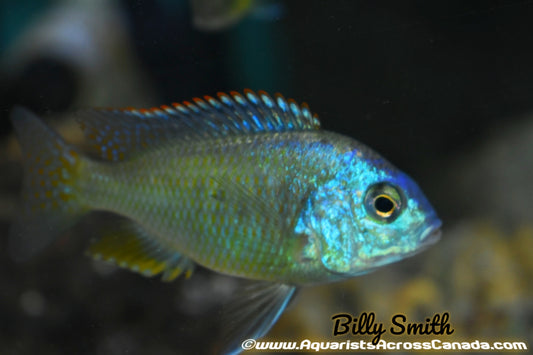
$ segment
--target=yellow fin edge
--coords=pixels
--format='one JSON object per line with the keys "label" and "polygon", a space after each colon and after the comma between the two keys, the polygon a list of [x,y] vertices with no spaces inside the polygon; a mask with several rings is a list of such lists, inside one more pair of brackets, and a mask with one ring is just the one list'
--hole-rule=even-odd
{"label": "yellow fin edge", "polygon": [[166,248],[160,247],[156,241],[151,241],[149,237],[142,235],[137,235],[139,231],[134,231],[126,229],[106,233],[87,248],[87,254],[98,260],[102,260],[113,263],[120,267],[136,272],[148,277],[155,276],[162,273],[162,280],[167,282],[172,281],[184,273],[186,278],[190,277],[194,269],[194,263],[189,259],[176,252],[163,250]]}

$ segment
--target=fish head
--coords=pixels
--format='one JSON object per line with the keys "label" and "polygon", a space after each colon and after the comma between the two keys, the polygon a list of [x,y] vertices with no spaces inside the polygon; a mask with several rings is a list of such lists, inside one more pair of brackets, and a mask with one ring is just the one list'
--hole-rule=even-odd
{"label": "fish head", "polygon": [[316,254],[327,271],[338,276],[349,277],[367,273],[378,267],[400,260],[418,253],[439,240],[441,223],[435,211],[418,186],[411,178],[382,159],[360,161],[347,169],[317,189],[312,201],[308,222],[309,229],[314,237]]}

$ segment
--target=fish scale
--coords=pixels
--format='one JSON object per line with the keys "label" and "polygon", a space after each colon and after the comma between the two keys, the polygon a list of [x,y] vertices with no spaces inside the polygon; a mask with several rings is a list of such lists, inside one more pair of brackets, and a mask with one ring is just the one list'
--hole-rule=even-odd
{"label": "fish scale", "polygon": [[[135,158],[128,162],[111,165],[107,163],[91,162],[84,169],[88,172],[80,174],[85,177],[80,184],[89,188],[81,194],[87,197],[86,204],[94,209],[105,210],[121,214],[137,221],[161,241],[173,245],[177,252],[183,252],[210,268],[229,274],[260,279],[273,275],[278,278],[283,274],[291,271],[279,269],[288,264],[289,255],[283,255],[285,247],[283,240],[290,242],[291,235],[281,235],[283,226],[269,226],[269,215],[244,215],[248,223],[240,223],[239,216],[247,206],[246,202],[232,202],[227,211],[220,195],[225,193],[215,181],[228,178],[235,186],[241,185],[243,190],[249,190],[253,196],[260,190],[259,198],[267,201],[284,200],[276,185],[294,184],[284,165],[288,164],[288,159],[272,159],[272,146],[278,146],[281,151],[273,156],[286,157],[286,147],[278,143],[291,137],[265,135],[249,142],[243,140],[213,143],[214,147],[222,146],[226,147],[223,155],[217,156],[205,152],[210,150],[206,142],[198,142],[199,147],[189,144],[185,150],[179,142],[175,147],[164,147],[164,153],[157,149]],[[267,275],[249,274],[250,267],[256,264],[273,272]],[[298,150],[293,150],[292,169],[303,170],[296,163],[305,161],[297,158]],[[157,226],[153,226],[154,215],[167,216]],[[187,215],[179,212],[170,219],[163,211],[188,211]],[[232,249],[237,256],[232,264],[228,264],[227,255],[231,255]],[[262,254],[264,244],[279,247]],[[97,182],[105,174],[110,185],[102,185]],[[218,257],[211,260],[207,249],[212,249]],[[264,207],[283,209],[284,205]],[[279,260],[271,258],[271,254],[278,254]],[[146,185],[143,181],[155,181],[155,183]],[[297,201],[301,196],[288,196]],[[237,152],[246,152],[240,159]],[[139,173],[138,166],[147,167]],[[94,178],[91,171],[98,171]],[[311,175],[316,176],[317,172],[312,170]],[[304,137],[311,140],[318,137]],[[228,153],[232,159],[226,159]],[[169,154],[176,159],[168,158]]]}
{"label": "fish scale", "polygon": [[250,280],[256,285],[245,290],[224,313],[227,326],[225,352],[238,353],[241,340],[263,336],[280,316],[298,287],[340,280],[360,275],[415,254],[438,240],[441,223],[432,207],[414,181],[365,145],[351,138],[321,130],[318,119],[305,104],[299,105],[280,96],[246,90],[241,94],[233,92],[152,109],[85,110],[78,113],[77,118],[90,146],[98,153],[99,159],[91,158],[68,144],[30,112],[20,108],[13,110],[12,120],[25,155],[23,192],[26,202],[10,231],[10,252],[13,259],[24,260],[45,247],[86,213],[95,210],[111,212],[112,220],[91,226],[95,239],[87,251],[91,255],[148,276],[160,275],[169,282],[184,273],[187,278],[198,264],[217,272]]}

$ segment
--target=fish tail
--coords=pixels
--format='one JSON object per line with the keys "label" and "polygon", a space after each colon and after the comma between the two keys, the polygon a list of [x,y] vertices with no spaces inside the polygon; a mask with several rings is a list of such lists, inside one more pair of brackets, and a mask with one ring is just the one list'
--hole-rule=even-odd
{"label": "fish tail", "polygon": [[22,206],[10,229],[10,236],[9,247],[12,258],[21,261],[27,259],[50,244],[56,237],[75,223],[77,219],[88,210],[80,202],[79,197],[76,193],[76,182],[82,162],[82,156],[75,148],[70,146],[55,132],[43,123],[36,115],[21,107],[15,107],[10,116],[22,149],[24,176],[22,190]]}

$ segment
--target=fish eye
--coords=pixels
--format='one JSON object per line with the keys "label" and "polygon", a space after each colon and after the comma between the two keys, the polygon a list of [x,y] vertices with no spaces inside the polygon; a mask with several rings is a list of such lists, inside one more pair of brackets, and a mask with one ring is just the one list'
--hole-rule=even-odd
{"label": "fish eye", "polygon": [[378,183],[370,187],[367,192],[364,201],[364,205],[367,212],[372,218],[380,222],[389,223],[395,220],[401,213],[403,205],[403,196],[399,189],[388,183]]}
{"label": "fish eye", "polygon": [[390,196],[384,195],[380,195],[375,198],[373,202],[374,204],[374,208],[377,214],[385,218],[389,217],[394,211],[396,207],[394,202]]}

